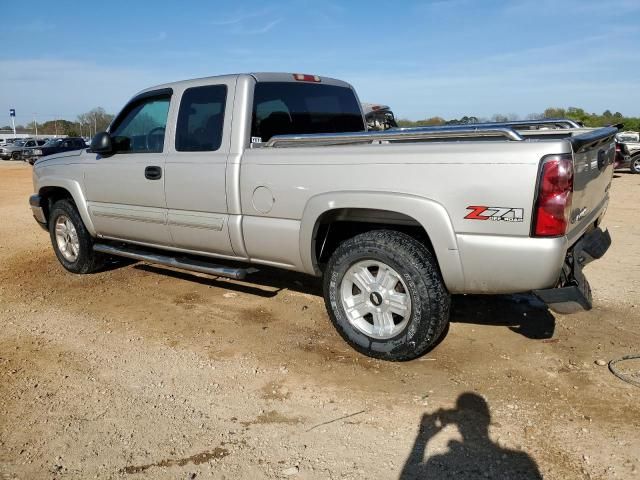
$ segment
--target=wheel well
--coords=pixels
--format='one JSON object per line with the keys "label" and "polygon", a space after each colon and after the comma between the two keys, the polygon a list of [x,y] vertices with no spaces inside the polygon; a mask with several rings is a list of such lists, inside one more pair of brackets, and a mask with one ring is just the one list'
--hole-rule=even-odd
{"label": "wheel well", "polygon": [[374,230],[385,229],[394,230],[408,234],[427,246],[430,251],[435,254],[434,250],[426,230],[418,221],[411,217],[401,213],[379,209],[343,208],[328,211],[322,214],[316,223],[314,230],[314,243],[313,247],[314,259],[322,271],[326,263],[340,243],[359,234]]}
{"label": "wheel well", "polygon": [[44,215],[48,222],[50,212],[55,202],[63,199],[67,199],[73,201],[73,197],[69,191],[61,187],[44,187],[40,189],[39,194],[42,200],[41,203],[43,210]]}

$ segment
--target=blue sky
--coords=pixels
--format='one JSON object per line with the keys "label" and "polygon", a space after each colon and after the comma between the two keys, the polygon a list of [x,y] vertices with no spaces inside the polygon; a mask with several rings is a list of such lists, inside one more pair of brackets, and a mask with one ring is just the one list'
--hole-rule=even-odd
{"label": "blue sky", "polygon": [[8,108],[17,108],[18,123],[30,122],[35,111],[40,122],[57,116],[71,119],[97,105],[115,113],[134,92],[158,83],[194,77],[248,71],[287,71],[327,75],[347,80],[357,88],[361,100],[390,104],[398,117],[417,119],[438,115],[448,118],[469,115],[488,117],[496,113],[515,113],[522,116],[552,106],[577,106],[599,113],[607,108],[628,115],[640,115],[640,0],[508,0],[356,1],[294,0],[266,2],[176,1],[109,1],[104,3],[32,0],[26,4],[4,1],[1,10],[4,27],[0,35],[0,125],[8,123]]}

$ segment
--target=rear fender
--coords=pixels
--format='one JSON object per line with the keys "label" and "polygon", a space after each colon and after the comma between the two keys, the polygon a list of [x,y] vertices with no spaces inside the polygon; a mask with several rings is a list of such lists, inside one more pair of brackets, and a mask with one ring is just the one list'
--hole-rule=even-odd
{"label": "rear fender", "polygon": [[300,228],[300,252],[305,272],[314,275],[319,275],[320,271],[315,258],[314,242],[320,216],[325,213],[335,209],[354,208],[383,210],[402,214],[414,219],[424,228],[432,244],[445,284],[451,293],[460,292],[464,287],[464,278],[454,230],[448,214],[442,205],[432,200],[416,196],[392,192],[347,191],[325,193],[312,197],[305,206]]}

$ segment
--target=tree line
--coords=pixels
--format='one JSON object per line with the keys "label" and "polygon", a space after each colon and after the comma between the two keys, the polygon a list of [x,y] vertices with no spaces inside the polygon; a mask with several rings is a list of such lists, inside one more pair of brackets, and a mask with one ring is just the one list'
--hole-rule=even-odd
{"label": "tree line", "polygon": [[[106,130],[113,119],[114,115],[108,113],[101,107],[96,107],[85,113],[78,115],[75,121],[60,119],[49,120],[41,123],[36,121],[33,121],[23,125],[16,125],[16,133],[36,134],[43,135],[57,135],[76,136],[91,137],[98,132]],[[6,125],[0,129],[12,131],[12,126]]]}
{"label": "tree line", "polygon": [[[105,130],[113,119],[114,115],[108,113],[101,107],[97,107],[85,113],[78,115],[75,121],[59,119],[42,122],[31,122],[25,125],[16,125],[16,133],[35,134],[37,128],[38,135],[60,135],[92,137],[96,133]],[[590,113],[581,108],[571,107],[565,108],[551,107],[546,109],[541,113],[533,113],[525,116],[524,120],[532,120],[550,118],[567,118],[581,122],[587,127],[597,127],[622,123],[625,130],[640,131],[640,117],[628,117],[618,112],[613,113],[609,110],[605,110],[602,114]],[[448,120],[440,116],[436,116],[415,121],[406,119],[399,119],[397,123],[403,127],[450,125],[471,124],[489,121],[502,122],[513,121],[522,119],[516,114],[496,114],[489,118],[485,118],[473,116],[465,116]],[[1,130],[12,130],[12,126],[4,125]]]}
{"label": "tree line", "polygon": [[581,122],[587,127],[598,127],[622,123],[625,130],[640,131],[640,117],[628,117],[618,112],[613,113],[609,110],[605,110],[602,114],[590,113],[581,108],[571,107],[566,108],[550,107],[545,110],[541,113],[533,113],[521,118],[516,114],[496,114],[489,118],[483,118],[472,116],[464,116],[460,118],[446,120],[448,119],[437,116],[415,121],[404,119],[397,120],[398,125],[402,127],[429,126],[470,124],[490,121],[503,122],[521,120],[533,120],[551,118],[567,118]]}

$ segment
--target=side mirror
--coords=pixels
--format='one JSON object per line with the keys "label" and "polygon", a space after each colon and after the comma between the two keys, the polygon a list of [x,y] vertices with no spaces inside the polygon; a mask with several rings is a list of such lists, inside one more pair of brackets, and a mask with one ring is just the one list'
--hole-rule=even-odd
{"label": "side mirror", "polygon": [[113,152],[113,147],[112,140],[108,132],[99,132],[92,138],[90,148],[91,152],[96,153],[105,154],[109,154]]}

